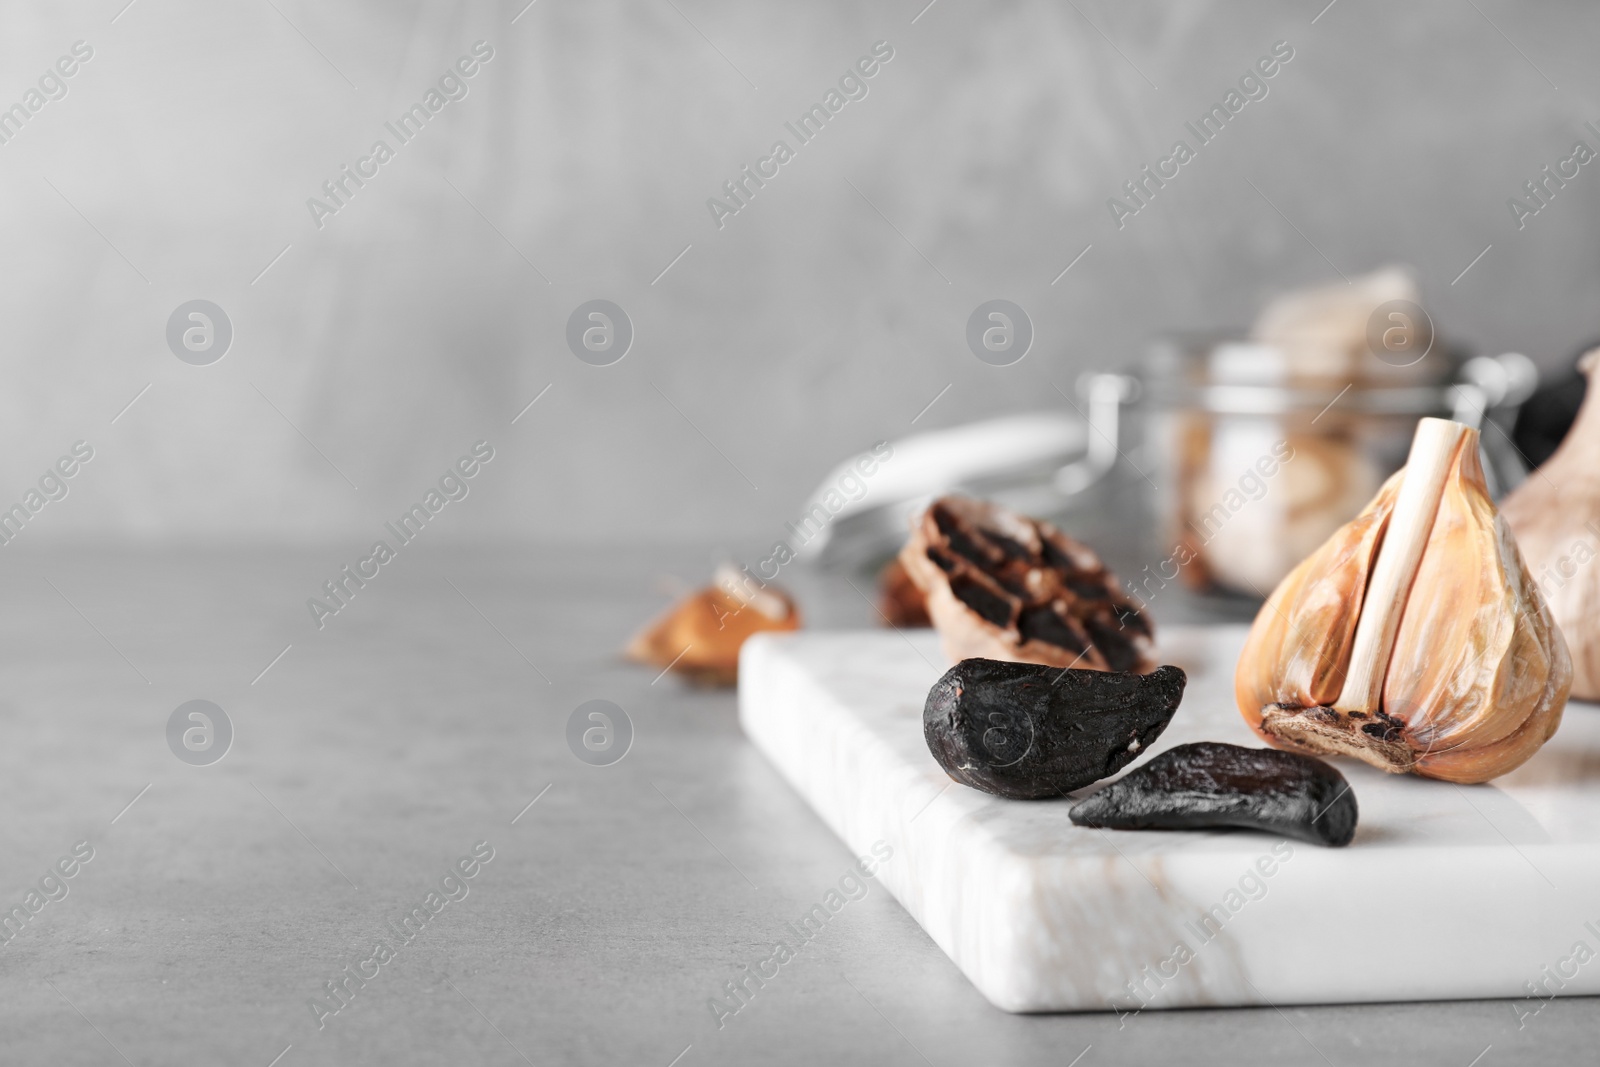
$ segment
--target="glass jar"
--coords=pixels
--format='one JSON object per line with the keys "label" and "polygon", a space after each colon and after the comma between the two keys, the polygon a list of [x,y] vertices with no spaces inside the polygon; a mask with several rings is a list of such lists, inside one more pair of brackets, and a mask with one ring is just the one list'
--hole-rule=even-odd
{"label": "glass jar", "polygon": [[1282,352],[1266,345],[1227,338],[1180,338],[1159,343],[1144,364],[1136,385],[1143,442],[1138,452],[1150,489],[1163,550],[1170,553],[1155,570],[1195,591],[1264,598],[1300,562],[1367,504],[1388,477],[1404,465],[1417,421],[1426,416],[1447,417],[1481,428],[1490,489],[1509,490],[1527,474],[1502,428],[1537,385],[1537,369],[1518,353],[1462,361],[1437,355],[1428,367],[1389,369],[1365,380],[1296,378]]}

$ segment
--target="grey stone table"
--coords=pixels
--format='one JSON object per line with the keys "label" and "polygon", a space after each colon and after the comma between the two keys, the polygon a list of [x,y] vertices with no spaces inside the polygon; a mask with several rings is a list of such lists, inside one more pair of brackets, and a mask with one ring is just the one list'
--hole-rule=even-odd
{"label": "grey stone table", "polygon": [[[731,693],[695,691],[618,661],[615,649],[684,582],[705,577],[704,554],[640,548],[449,551],[420,546],[386,568],[318,632],[304,602],[349,559],[338,546],[325,551],[158,555],[6,552],[0,572],[5,683],[0,708],[0,907],[23,909],[0,953],[0,1064],[621,1064],[692,1067],[712,1063],[1144,1064],[1166,1062],[1492,1065],[1591,1061],[1600,1009],[1595,1000],[1488,1002],[1015,1018],[989,1007],[884,890],[869,883],[807,944],[788,927],[850,874],[854,860],[740,736]],[[569,715],[594,697],[621,705],[636,731],[630,752],[610,767],[580,763],[565,741]],[[213,700],[236,732],[226,757],[206,767],[181,762],[168,743],[168,718],[189,699]],[[864,625],[871,609],[841,578],[797,572],[792,579],[815,626]],[[797,951],[733,1016],[708,1007],[781,941]],[[474,877],[441,882],[475,847],[491,861],[465,864]],[[343,978],[345,999],[331,1000],[325,984]],[[426,921],[396,932],[416,906]]]}

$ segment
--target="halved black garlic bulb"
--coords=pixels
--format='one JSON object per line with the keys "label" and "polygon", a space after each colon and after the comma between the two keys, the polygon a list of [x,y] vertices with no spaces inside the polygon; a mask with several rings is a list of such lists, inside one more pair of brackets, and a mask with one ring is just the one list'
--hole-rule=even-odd
{"label": "halved black garlic bulb", "polygon": [[913,522],[912,535],[898,556],[908,578],[925,597],[925,611],[940,634],[945,654],[953,661],[981,657],[1106,671],[1147,673],[1157,666],[1150,619],[1123,590],[1121,584],[1092,550],[1051,525],[985,501],[947,495],[935,501]]}
{"label": "halved black garlic bulb", "polygon": [[1357,801],[1342,773],[1323,761],[1296,753],[1210,742],[1198,742],[1174,747],[1075,805],[1069,815],[1074,824],[1097,828],[1178,830],[1236,828],[1264,830],[1319,845],[1339,847],[1351,842],[1358,818]]}
{"label": "halved black garlic bulb", "polygon": [[1144,752],[1168,725],[1179,704],[1187,680],[1182,669],[1165,665],[1148,674],[1125,674],[976,658],[964,660],[948,671],[930,690],[923,713],[925,738],[934,757],[956,782],[1013,800],[1058,797],[1116,773]]}

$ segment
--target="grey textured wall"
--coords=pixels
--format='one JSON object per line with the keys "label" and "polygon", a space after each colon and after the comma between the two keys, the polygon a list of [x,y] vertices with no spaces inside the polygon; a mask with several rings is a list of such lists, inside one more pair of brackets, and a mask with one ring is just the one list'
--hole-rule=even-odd
{"label": "grey textured wall", "polygon": [[[711,0],[512,0],[508,3],[104,0],[49,9],[12,0],[0,30],[0,107],[16,102],[80,39],[94,54],[0,149],[0,374],[0,496],[9,504],[79,438],[96,456],[24,532],[27,541],[368,538],[482,437],[497,453],[438,538],[690,539],[749,546],[767,541],[836,458],[907,425],[948,384],[918,428],[1052,404],[1081,368],[1126,365],[1160,329],[1245,323],[1274,291],[1396,261],[1414,265],[1441,328],[1480,351],[1517,348],[1552,366],[1595,329],[1600,174],[1588,166],[1519,231],[1505,201],[1600,122],[1599,9],[1580,3],[1215,3],[879,2],[735,3]],[[1105,204],[1280,40],[1295,54],[1213,143],[1119,231]],[[880,39],[895,53],[853,100],[720,230],[705,202],[768,146]],[[979,364],[962,341],[967,314],[991,296],[1021,303],[1038,328],[1033,353],[1008,369]],[[609,368],[582,364],[563,342],[568,313],[592,297],[616,301],[636,326],[631,352]],[[227,357],[203,368],[174,359],[163,334],[170,312],[197,296],[222,305],[236,329]],[[495,54],[413,142],[399,147],[383,128],[481,39]],[[383,137],[396,154],[337,214],[315,225],[305,200]]]}

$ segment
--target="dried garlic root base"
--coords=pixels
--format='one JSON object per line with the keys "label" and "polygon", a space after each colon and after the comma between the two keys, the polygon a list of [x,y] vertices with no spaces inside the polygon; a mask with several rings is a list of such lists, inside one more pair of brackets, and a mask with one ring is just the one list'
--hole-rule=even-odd
{"label": "dried garlic root base", "polygon": [[1572,668],[1566,645],[1489,495],[1478,458],[1478,432],[1458,423],[1426,418],[1419,425],[1407,467],[1390,479],[1366,509],[1291,573],[1269,599],[1252,628],[1236,673],[1236,700],[1245,719],[1261,738],[1283,749],[1356,758],[1383,770],[1467,783],[1488,781],[1524,763],[1556,730],[1571,686]]}

